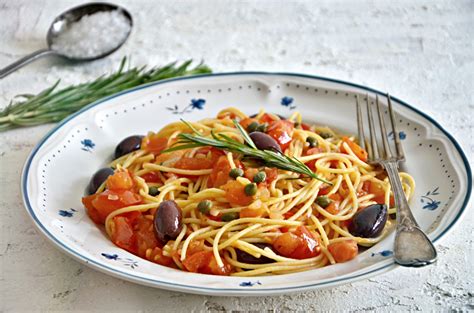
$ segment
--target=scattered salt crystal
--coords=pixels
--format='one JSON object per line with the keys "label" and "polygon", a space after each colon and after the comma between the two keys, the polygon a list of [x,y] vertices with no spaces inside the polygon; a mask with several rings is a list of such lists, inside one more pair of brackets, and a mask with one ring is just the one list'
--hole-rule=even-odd
{"label": "scattered salt crystal", "polygon": [[87,58],[99,56],[116,48],[128,35],[131,29],[130,21],[118,10],[113,11],[97,12],[93,14],[84,16],[78,21],[72,24],[66,29],[61,32],[58,36],[53,39],[52,49],[72,58]]}

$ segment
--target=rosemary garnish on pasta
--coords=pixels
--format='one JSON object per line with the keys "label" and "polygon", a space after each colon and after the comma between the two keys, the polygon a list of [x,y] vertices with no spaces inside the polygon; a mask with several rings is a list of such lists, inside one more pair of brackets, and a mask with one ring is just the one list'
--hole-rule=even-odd
{"label": "rosemary garnish on pasta", "polygon": [[210,146],[219,149],[242,154],[244,157],[248,157],[254,159],[263,163],[264,165],[305,175],[331,185],[333,183],[321,178],[303,163],[294,157],[290,157],[282,153],[270,150],[259,150],[254,143],[246,131],[242,128],[238,122],[234,120],[235,125],[243,137],[246,144],[244,144],[223,134],[216,134],[211,130],[211,138],[205,137],[188,122],[181,120],[184,123],[194,132],[192,134],[182,133],[178,134],[178,141],[170,148],[163,151],[163,153],[205,146]]}

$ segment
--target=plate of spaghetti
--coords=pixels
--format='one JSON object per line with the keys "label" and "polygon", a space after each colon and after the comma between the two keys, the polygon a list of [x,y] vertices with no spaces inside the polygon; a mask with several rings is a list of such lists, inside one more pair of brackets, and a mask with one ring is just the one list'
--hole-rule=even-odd
{"label": "plate of spaghetti", "polygon": [[[253,73],[230,73],[182,78],[147,85],[98,101],[62,122],[39,143],[27,160],[23,173],[22,188],[25,205],[35,224],[48,239],[71,256],[105,273],[138,283],[171,290],[212,295],[271,295],[334,286],[373,276],[396,268],[392,256],[396,210],[388,179],[382,169],[367,163],[367,153],[358,145],[355,105],[356,98],[371,102],[379,94],[385,107],[383,93],[370,88],[327,78],[295,74]],[[435,241],[444,236],[462,216],[469,199],[471,188],[471,173],[466,157],[453,137],[428,116],[400,100],[392,98],[400,133],[388,137],[400,136],[408,158],[400,173],[405,194],[422,229]]]}

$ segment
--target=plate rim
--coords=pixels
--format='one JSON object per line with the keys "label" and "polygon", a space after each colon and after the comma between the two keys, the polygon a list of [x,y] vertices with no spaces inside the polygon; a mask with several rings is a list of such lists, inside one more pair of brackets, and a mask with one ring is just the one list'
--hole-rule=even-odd
{"label": "plate rim", "polygon": [[[339,285],[345,282],[352,282],[397,268],[398,266],[393,260],[388,264],[382,265],[370,271],[347,277],[334,279],[330,281],[314,283],[305,285],[273,288],[259,288],[253,289],[231,288],[203,287],[192,286],[143,277],[124,272],[89,258],[61,243],[38,219],[30,203],[27,187],[28,178],[32,161],[36,154],[47,140],[71,120],[92,108],[117,97],[140,90],[177,81],[197,79],[211,77],[256,75],[265,76],[281,76],[305,78],[336,83],[365,90],[383,96],[387,94],[374,88],[338,79],[327,77],[300,73],[286,72],[242,71],[230,72],[194,75],[163,80],[149,83],[126,90],[117,93],[98,100],[88,105],[61,121],[46,134],[42,138],[31,151],[22,169],[20,187],[24,206],[34,224],[55,246],[82,263],[98,270],[126,280],[150,286],[159,287],[177,291],[205,294],[218,291],[219,295],[244,295],[275,294],[287,291],[293,292]],[[446,236],[453,228],[467,211],[472,189],[472,171],[468,160],[462,148],[454,137],[435,120],[425,113],[397,97],[391,96],[391,98],[403,106],[417,113],[426,119],[445,135],[454,146],[459,154],[466,170],[467,186],[466,194],[460,210],[450,223],[432,242],[436,242]]]}

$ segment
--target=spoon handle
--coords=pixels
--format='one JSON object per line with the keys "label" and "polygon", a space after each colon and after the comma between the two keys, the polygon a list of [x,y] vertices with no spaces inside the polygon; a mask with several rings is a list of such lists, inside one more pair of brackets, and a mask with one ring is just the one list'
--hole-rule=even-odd
{"label": "spoon handle", "polygon": [[52,50],[48,49],[42,49],[34,52],[22,58],[7,66],[2,69],[0,69],[0,79],[4,78],[6,76],[14,71],[35,60],[43,56],[56,53]]}

